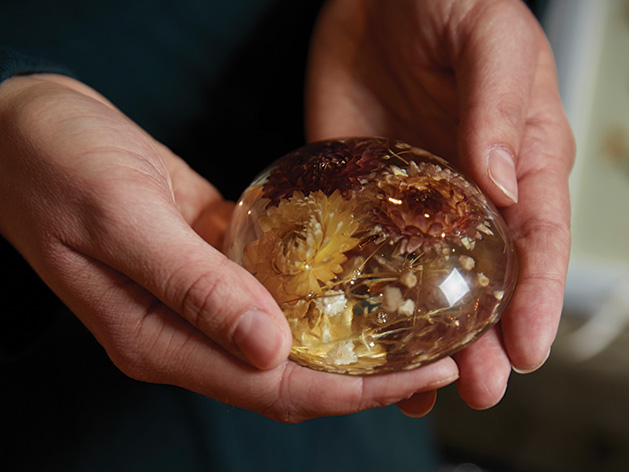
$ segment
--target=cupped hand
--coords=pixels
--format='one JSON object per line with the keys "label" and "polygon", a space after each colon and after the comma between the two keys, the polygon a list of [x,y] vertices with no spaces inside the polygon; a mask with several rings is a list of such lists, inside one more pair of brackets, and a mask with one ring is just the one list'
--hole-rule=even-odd
{"label": "cupped hand", "polygon": [[[461,397],[472,407],[482,409],[496,404],[503,396],[511,369],[524,373],[537,369],[547,359],[560,319],[570,243],[568,178],[575,152],[572,134],[560,101],[552,52],[541,28],[524,3],[518,0],[401,0],[393,2],[374,0],[332,0],[324,7],[314,35],[308,77],[307,108],[308,133],[311,140],[354,135],[377,135],[400,139],[444,157],[471,176],[500,208],[514,238],[520,261],[520,274],[515,294],[499,325],[455,356],[460,372],[458,386]],[[426,394],[399,404],[404,409],[429,408]]]}
{"label": "cupped hand", "polygon": [[155,141],[94,90],[70,78],[53,75],[36,75],[11,78],[0,86],[0,233],[7,238],[103,345],[113,362],[125,373],[139,380],[177,385],[281,421],[298,421],[318,416],[343,414],[400,401],[419,391],[428,391],[457,379],[457,367],[449,358],[425,370],[363,379],[313,371],[287,361],[292,339],[286,319],[268,292],[249,273],[223,256],[215,247],[219,247],[234,205],[223,200],[218,191],[164,146]]}

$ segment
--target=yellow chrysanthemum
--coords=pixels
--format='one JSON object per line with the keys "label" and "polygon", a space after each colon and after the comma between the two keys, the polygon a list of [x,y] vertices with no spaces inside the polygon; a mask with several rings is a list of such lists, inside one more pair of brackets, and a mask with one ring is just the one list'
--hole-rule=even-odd
{"label": "yellow chrysanthemum", "polygon": [[336,191],[328,197],[321,190],[307,195],[297,191],[289,199],[284,199],[276,206],[269,207],[264,215],[259,218],[259,225],[263,235],[244,249],[243,265],[260,280],[280,304],[286,302],[306,297],[310,294],[319,294],[324,286],[342,272],[342,265],[347,259],[344,253],[355,247],[359,240],[352,236],[359,227],[354,218],[353,206]]}

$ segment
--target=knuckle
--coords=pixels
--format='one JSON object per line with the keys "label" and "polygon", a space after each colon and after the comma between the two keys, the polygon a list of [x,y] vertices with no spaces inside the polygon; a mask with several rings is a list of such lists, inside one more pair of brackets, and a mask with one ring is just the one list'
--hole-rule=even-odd
{"label": "knuckle", "polygon": [[[289,361],[284,367],[277,381],[272,389],[266,395],[265,407],[262,409],[261,414],[276,421],[287,424],[296,424],[320,416],[321,412],[318,409],[316,402],[308,402],[293,386],[301,384],[299,374],[300,368],[295,364]],[[311,393],[311,389],[305,389]]]}
{"label": "knuckle", "polygon": [[550,218],[542,217],[538,217],[529,221],[524,225],[522,230],[514,235],[515,241],[521,241],[528,242],[542,239],[546,241],[553,241],[562,247],[569,246],[571,239],[571,233],[569,223]]}
{"label": "knuckle", "polygon": [[497,116],[496,123],[501,123],[504,128],[510,130],[520,130],[523,122],[523,109],[521,100],[510,96],[504,96],[498,102],[495,108],[495,112]]}
{"label": "knuckle", "polygon": [[125,349],[107,350],[109,356],[114,365],[124,374],[132,379],[144,382],[150,382],[154,380],[153,369],[151,365],[150,358],[148,354],[139,349]]}
{"label": "knuckle", "polygon": [[227,288],[225,279],[221,275],[225,261],[221,261],[211,272],[204,272],[193,281],[185,291],[181,299],[180,312],[185,319],[197,328],[203,331],[209,330],[214,331],[222,329],[228,329],[227,320],[217,314],[221,306],[221,302],[225,299]]}
{"label": "knuckle", "polygon": [[125,375],[135,380],[154,383],[172,383],[173,362],[183,365],[180,358],[180,354],[175,347],[169,344],[168,337],[164,337],[160,331],[151,333],[152,330],[140,328],[137,333],[117,339],[114,344],[106,348],[108,356],[115,366]]}

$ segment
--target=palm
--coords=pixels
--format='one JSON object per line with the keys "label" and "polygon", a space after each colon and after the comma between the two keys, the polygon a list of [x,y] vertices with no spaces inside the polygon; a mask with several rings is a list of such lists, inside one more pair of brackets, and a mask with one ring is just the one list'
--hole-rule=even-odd
{"label": "palm", "polygon": [[443,156],[456,156],[453,139],[458,121],[457,96],[452,69],[442,68],[439,72],[440,79],[436,80],[426,73],[430,68],[415,71],[406,67],[407,60],[393,57],[388,53],[391,48],[399,55],[394,45],[389,45],[385,51],[380,47],[374,51],[374,43],[382,44],[379,39],[372,36],[356,38],[357,43],[346,44],[334,35],[339,31],[333,30],[320,39],[312,59],[321,63],[313,64],[310,80],[311,85],[309,98],[312,106],[309,110],[309,137],[313,139],[332,136],[348,136],[360,134],[389,136],[430,149]]}

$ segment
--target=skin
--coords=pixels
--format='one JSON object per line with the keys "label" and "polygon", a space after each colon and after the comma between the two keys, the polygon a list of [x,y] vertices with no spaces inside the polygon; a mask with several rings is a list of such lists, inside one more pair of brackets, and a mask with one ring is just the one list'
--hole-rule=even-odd
{"label": "skin", "polygon": [[[379,135],[400,139],[447,158],[457,167],[468,173],[500,208],[515,241],[520,261],[520,275],[514,298],[498,326],[454,356],[461,375],[457,385],[462,399],[475,409],[491,408],[503,397],[512,368],[520,373],[535,371],[547,360],[560,318],[570,245],[570,211],[568,177],[575,154],[574,140],[560,101],[552,52],[539,25],[522,1],[501,0],[401,0],[394,2],[363,0],[339,0],[328,3],[314,35],[307,101],[309,138],[314,140],[346,135]],[[412,416],[428,412],[434,401],[434,392],[424,392],[397,404]],[[497,162],[489,158],[492,149],[503,151]]]}
{"label": "skin", "polygon": [[[444,386],[458,378],[457,366],[448,358],[425,369],[372,378],[352,377],[312,371],[287,360],[292,340],[287,321],[270,294],[245,270],[228,260],[212,244],[219,246],[234,204],[224,201],[217,190],[161,144],[155,141],[92,89],[70,78],[52,75],[34,75],[10,79],[0,86],[0,128],[4,137],[0,158],[0,233],[9,240],[101,343],[119,370],[138,380],[177,385],[239,407],[249,409],[282,422],[296,422],[319,416],[339,415],[390,404],[412,396],[415,392]],[[257,324],[251,310],[264,324]]]}
{"label": "skin", "polygon": [[[283,422],[296,422],[320,416],[339,415],[396,403],[410,416],[421,416],[433,407],[436,390],[458,379],[461,395],[473,408],[486,408],[501,398],[511,366],[525,371],[542,364],[557,329],[569,246],[567,176],[573,153],[571,136],[559,103],[549,51],[536,24],[518,2],[462,2],[470,11],[464,16],[456,2],[416,1],[392,10],[391,3],[345,0],[328,4],[314,38],[308,85],[309,131],[311,139],[350,134],[392,135],[429,148],[462,164],[500,206],[512,203],[486,175],[487,148],[499,146],[512,150],[516,160],[519,202],[503,209],[520,251],[522,271],[517,293],[502,325],[459,354],[413,371],[366,377],[343,376],[308,370],[287,360],[292,338],[286,320],[269,293],[249,274],[218,251],[234,204],[224,201],[215,188],[88,86],[66,77],[45,74],[15,77],[0,84],[0,233],[16,247],[37,272],[97,338],[118,368],[137,380],[176,385]],[[528,47],[509,45],[508,55],[495,46],[514,34],[496,26],[504,15],[515,20]],[[390,69],[375,76],[366,72],[385,56]],[[518,62],[524,65],[517,73],[501,61]],[[393,23],[393,37],[382,34]],[[403,61],[414,64],[411,74]]]}

